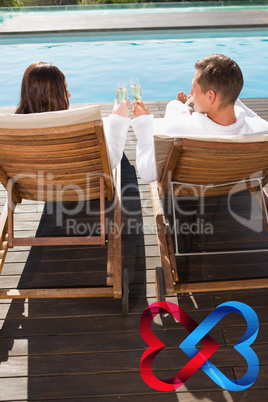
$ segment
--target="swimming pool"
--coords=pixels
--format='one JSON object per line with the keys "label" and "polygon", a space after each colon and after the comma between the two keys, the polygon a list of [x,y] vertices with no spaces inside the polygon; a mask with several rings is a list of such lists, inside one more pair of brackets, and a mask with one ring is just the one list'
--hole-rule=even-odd
{"label": "swimming pool", "polygon": [[71,103],[112,102],[115,96],[117,81],[128,81],[133,76],[139,76],[142,87],[144,100],[163,100],[174,99],[178,90],[182,90],[188,93],[191,87],[195,61],[210,53],[222,53],[236,60],[242,69],[245,81],[245,85],[241,93],[241,97],[246,98],[250,97],[255,98],[268,97],[267,73],[268,59],[268,30],[257,31],[237,30],[212,33],[207,31],[203,36],[201,32],[181,33],[171,32],[150,33],[146,35],[142,32],[132,34],[128,32],[128,38],[118,34],[109,41],[107,37],[88,37],[88,42],[86,36],[68,37],[45,37],[35,43],[23,44],[18,41],[11,45],[9,39],[1,39],[0,44],[0,106],[13,106],[18,104],[21,81],[24,72],[28,65],[35,61],[47,61],[58,65],[65,73],[69,90],[72,94]]}

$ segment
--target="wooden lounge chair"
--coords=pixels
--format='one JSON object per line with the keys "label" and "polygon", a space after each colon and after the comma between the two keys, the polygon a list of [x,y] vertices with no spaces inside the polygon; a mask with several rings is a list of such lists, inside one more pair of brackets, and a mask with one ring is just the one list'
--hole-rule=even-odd
{"label": "wooden lounge chair", "polygon": [[[219,280],[180,283],[178,268],[181,257],[186,258],[190,256],[206,256],[212,254],[216,254],[256,252],[267,252],[268,249],[260,250],[220,250],[208,252],[180,252],[176,230],[176,200],[191,197],[206,199],[205,197],[226,195],[247,190],[255,194],[264,212],[266,224],[267,220],[266,194],[263,188],[268,181],[268,133],[237,137],[234,141],[221,138],[215,139],[205,139],[201,141],[196,138],[174,138],[158,135],[154,135],[155,153],[158,179],[151,184],[151,190],[161,262],[161,267],[156,267],[156,288],[158,300],[164,300],[166,295],[172,295],[179,293],[261,288],[268,287],[268,278],[253,278],[234,280]],[[168,196],[172,206],[171,210],[172,220],[175,224],[171,231],[164,212]]]}
{"label": "wooden lounge chair", "polygon": [[[2,269],[8,249],[13,247],[28,246],[93,245],[105,246],[107,242],[105,230],[105,198],[113,203],[113,224],[108,234],[107,269],[107,286],[99,287],[86,287],[59,289],[0,289],[0,298],[49,298],[82,297],[105,297],[122,298],[122,312],[127,314],[128,306],[128,274],[126,269],[122,272],[121,249],[121,219],[121,188],[120,165],[112,172],[105,138],[100,110],[97,105],[63,111],[26,115],[0,115],[0,176],[1,182],[7,191],[7,200],[0,219],[0,274]],[[100,235],[88,236],[79,236],[14,238],[14,212],[16,205],[25,199],[49,202],[54,202],[99,200],[100,209],[99,214]]]}

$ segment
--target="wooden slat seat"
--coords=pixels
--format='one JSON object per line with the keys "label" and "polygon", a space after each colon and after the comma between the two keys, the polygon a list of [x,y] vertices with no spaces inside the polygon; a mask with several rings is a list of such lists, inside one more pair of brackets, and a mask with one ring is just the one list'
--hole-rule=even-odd
{"label": "wooden slat seat", "polygon": [[[7,203],[1,218],[1,231],[0,235],[2,254],[0,262],[0,270],[3,265],[7,247],[31,245],[39,246],[52,245],[105,245],[107,241],[105,231],[105,199],[114,202],[114,226],[121,228],[120,185],[120,165],[113,174],[111,167],[100,111],[96,106],[85,108],[82,112],[78,109],[70,111],[53,112],[36,115],[14,115],[10,117],[11,121],[9,128],[7,116],[4,124],[0,121],[0,178],[3,185],[7,190]],[[46,202],[55,202],[59,203],[67,201],[82,202],[100,199],[100,208],[99,221],[101,229],[99,235],[89,236],[39,237],[26,238],[24,237],[14,238],[14,229],[13,216],[16,204],[25,199]],[[65,297],[68,293],[72,298],[83,294],[89,297],[102,296],[122,298],[121,237],[113,231],[109,234],[107,265],[107,288],[92,288],[84,289],[82,294],[77,288],[72,295],[71,290],[48,290],[40,289],[20,291],[8,289],[0,291],[0,297]],[[59,114],[59,119],[55,118],[55,114]]]}
{"label": "wooden slat seat", "polygon": [[[179,252],[178,235],[176,228],[177,212],[175,203],[182,197],[189,197],[202,198],[229,195],[247,190],[256,195],[265,214],[265,225],[267,229],[267,198],[264,187],[268,181],[268,148],[267,133],[264,133],[264,141],[255,141],[241,142],[231,141],[227,142],[191,139],[187,138],[164,138],[165,142],[163,146],[163,136],[155,136],[155,151],[158,174],[158,181],[151,184],[151,189],[154,211],[158,232],[158,240],[165,285],[165,293],[169,295],[180,292],[189,291],[206,291],[250,288],[268,287],[268,278],[241,279],[240,281],[205,282],[192,284],[188,283],[182,285],[178,280],[179,276],[175,256],[207,255],[212,254],[248,252],[253,250],[238,250],[207,252],[183,253]],[[173,208],[172,218],[174,226],[171,230],[175,233],[172,242],[169,225],[163,211],[161,200],[171,196]],[[165,164],[162,162],[164,158],[162,148],[170,146],[166,156]],[[158,276],[160,267],[156,278],[158,294],[160,298],[159,288],[162,284]],[[268,250],[260,248],[259,253]],[[160,149],[160,156],[157,154]]]}

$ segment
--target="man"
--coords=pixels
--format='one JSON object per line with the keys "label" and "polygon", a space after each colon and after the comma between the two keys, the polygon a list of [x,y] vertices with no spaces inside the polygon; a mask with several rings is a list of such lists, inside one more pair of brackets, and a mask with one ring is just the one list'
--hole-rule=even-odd
{"label": "man", "polygon": [[[191,115],[189,108],[185,102],[187,98],[183,93],[179,92],[176,100],[171,101],[167,106],[164,121],[164,127],[161,133],[170,136],[196,137],[233,138],[239,135],[243,135],[266,131],[268,130],[268,122],[262,119],[244,105],[238,98],[243,86],[243,75],[237,63],[224,55],[214,54],[195,62],[196,71],[193,78],[190,95],[194,104],[194,111]],[[134,102],[132,126],[137,137],[136,161],[139,174],[144,181],[149,182],[156,180],[156,169],[154,155],[153,135],[155,134],[153,124],[153,116],[142,102]]]}

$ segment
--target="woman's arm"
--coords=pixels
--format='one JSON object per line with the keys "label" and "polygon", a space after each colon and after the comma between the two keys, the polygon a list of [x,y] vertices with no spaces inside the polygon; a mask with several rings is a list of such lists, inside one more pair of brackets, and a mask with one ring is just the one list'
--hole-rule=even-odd
{"label": "woman's arm", "polygon": [[111,164],[112,169],[114,169],[122,159],[124,147],[125,147],[126,137],[130,124],[131,120],[130,118],[121,116],[114,114],[110,114],[108,121],[108,126],[106,132],[105,131]]}

